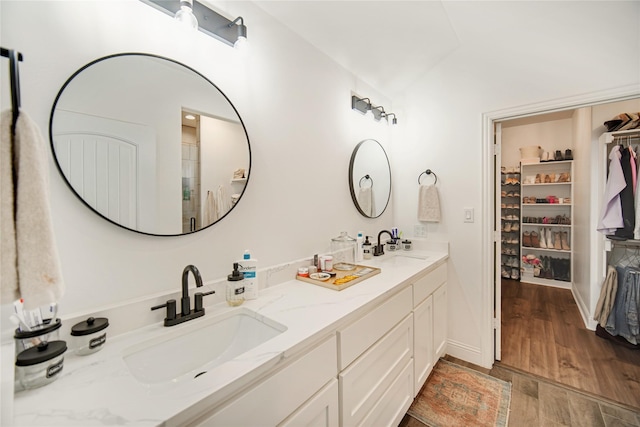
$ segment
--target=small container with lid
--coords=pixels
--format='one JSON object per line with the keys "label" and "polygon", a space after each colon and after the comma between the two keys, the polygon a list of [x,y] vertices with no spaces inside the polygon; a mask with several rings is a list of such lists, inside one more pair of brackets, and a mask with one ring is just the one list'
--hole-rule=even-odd
{"label": "small container with lid", "polygon": [[347,232],[342,231],[338,237],[332,238],[331,243],[331,250],[334,256],[335,263],[354,263],[357,246],[356,244],[357,240],[352,237],[348,236]]}
{"label": "small container with lid", "polygon": [[51,341],[49,342],[43,342],[18,354],[15,366],[15,379],[14,386],[16,391],[32,389],[40,387],[50,383],[57,379],[63,368],[64,356],[67,346],[65,341]]}
{"label": "small container with lid", "polygon": [[81,355],[87,355],[99,351],[106,342],[106,333],[105,329],[109,326],[108,318],[98,318],[90,317],[85,321],[78,323],[71,328],[71,336],[74,337],[74,343],[73,347],[76,348],[76,354]]}
{"label": "small container with lid", "polygon": [[61,321],[59,318],[55,320],[54,324],[50,324],[50,318],[44,321],[43,327],[37,329],[33,329],[29,331],[22,331],[16,328],[14,336],[16,347],[16,354],[35,346],[43,342],[54,341],[59,339],[59,330],[61,327]]}
{"label": "small container with lid", "polygon": [[402,249],[406,251],[410,251],[412,248],[412,243],[410,240],[406,239],[401,242]]}

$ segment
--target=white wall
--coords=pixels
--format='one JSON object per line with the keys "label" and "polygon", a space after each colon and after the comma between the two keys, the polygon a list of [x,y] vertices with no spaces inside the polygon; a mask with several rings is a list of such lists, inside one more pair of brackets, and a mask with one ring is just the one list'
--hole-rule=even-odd
{"label": "white wall", "polygon": [[[487,314],[483,299],[490,284],[483,279],[483,207],[490,202],[483,184],[482,113],[640,84],[639,2],[444,2],[461,46],[410,87],[406,95],[389,101],[248,2],[217,2],[227,16],[242,15],[249,27],[251,48],[247,58],[203,34],[185,35],[171,28],[168,17],[135,0],[102,2],[1,1],[1,45],[19,50],[26,56],[21,68],[23,106],[46,133],[50,108],[61,85],[78,68],[100,56],[119,52],[140,51],[171,57],[202,72],[226,93],[239,111],[247,127],[253,153],[252,178],[244,197],[230,216],[207,230],[184,237],[160,238],[135,234],[104,222],[74,198],[51,164],[52,209],[68,292],[61,304],[63,315],[177,289],[182,268],[189,263],[197,265],[206,280],[223,277],[246,247],[264,264],[270,265],[323,251],[340,230],[361,230],[372,235],[384,227],[396,226],[410,235],[417,222],[417,176],[429,167],[437,174],[444,221],[427,225],[428,239],[450,240],[449,293],[450,300],[449,353],[477,363],[493,349],[480,325]],[[347,181],[348,164],[352,148],[365,138],[375,138],[387,149],[391,161],[394,186],[389,210],[378,219],[364,219],[351,203]],[[350,91],[367,96],[397,112],[400,124],[392,129],[350,110]],[[475,209],[475,223],[463,223],[463,211],[467,206]],[[2,89],[2,108],[9,106],[8,92]],[[288,191],[274,191],[286,182]],[[6,67],[2,67],[2,83],[6,82]]]}
{"label": "white wall", "polygon": [[[449,266],[449,353],[475,363],[487,365],[493,360],[493,342],[486,330],[490,314],[487,295],[492,285],[487,270],[492,268],[483,256],[483,223],[489,224],[483,216],[484,207],[492,205],[491,188],[483,188],[488,173],[482,163],[491,164],[483,156],[483,114],[498,111],[630,86],[640,89],[640,41],[638,37],[640,2],[446,2],[444,5],[462,45],[410,88],[404,100],[394,101],[394,110],[400,110],[397,104],[401,101],[404,120],[403,139],[394,140],[394,156],[396,167],[394,171],[394,203],[395,221],[402,229],[410,229],[416,224],[417,194],[416,176],[429,167],[437,173],[443,213],[442,223],[428,226],[428,238],[449,240],[451,255]],[[475,223],[464,223],[463,211],[465,207],[475,208]],[[625,40],[630,44],[622,47],[618,40]]]}
{"label": "white wall", "polygon": [[[25,59],[20,65],[23,110],[34,118],[46,137],[51,106],[60,87],[74,71],[98,57],[121,52],[144,52],[169,57],[196,69],[216,84],[231,99],[246,125],[251,144],[253,161],[250,181],[244,196],[230,216],[206,230],[187,236],[162,238],[137,234],[109,224],[90,211],[70,193],[51,161],[50,168],[53,218],[66,286],[66,294],[60,304],[62,317],[130,300],[179,289],[182,269],[188,264],[196,264],[205,281],[225,277],[246,248],[264,265],[272,265],[329,250],[331,238],[348,229],[353,236],[360,229],[371,235],[391,225],[391,208],[378,219],[366,219],[358,213],[351,200],[347,178],[350,155],[357,142],[373,137],[389,149],[390,128],[351,110],[351,91],[362,93],[387,106],[389,101],[248,2],[219,3],[226,17],[242,15],[250,30],[250,50],[245,56],[202,33],[182,33],[168,16],[136,0],[100,2],[2,1],[1,30],[2,45],[23,52]],[[2,109],[10,107],[8,91],[2,88]],[[8,81],[4,65],[1,70],[3,86]],[[109,319],[116,323],[127,319]]]}

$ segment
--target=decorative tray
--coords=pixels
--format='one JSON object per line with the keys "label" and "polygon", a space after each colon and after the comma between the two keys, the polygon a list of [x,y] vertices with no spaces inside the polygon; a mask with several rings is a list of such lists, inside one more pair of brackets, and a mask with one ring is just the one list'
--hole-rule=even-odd
{"label": "decorative tray", "polygon": [[344,263],[334,266],[333,272],[336,275],[323,280],[309,277],[302,277],[297,275],[295,279],[339,291],[354,285],[380,273],[382,269],[368,266],[354,264],[346,265]]}

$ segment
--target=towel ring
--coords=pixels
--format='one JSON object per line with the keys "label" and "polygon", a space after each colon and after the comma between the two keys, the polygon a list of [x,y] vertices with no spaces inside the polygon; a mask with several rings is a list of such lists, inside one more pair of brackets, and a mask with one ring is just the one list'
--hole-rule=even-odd
{"label": "towel ring", "polygon": [[373,186],[373,181],[371,177],[367,174],[360,179],[359,183],[359,187],[362,188],[362,181],[365,180],[370,180],[371,182],[371,189]]}
{"label": "towel ring", "polygon": [[434,185],[437,184],[437,179],[438,181],[437,175],[429,169],[425,170],[427,171],[421,173],[418,178],[418,182],[419,186],[421,184],[420,180],[422,176],[422,175],[426,174],[427,175],[433,175],[435,179],[434,184]]}

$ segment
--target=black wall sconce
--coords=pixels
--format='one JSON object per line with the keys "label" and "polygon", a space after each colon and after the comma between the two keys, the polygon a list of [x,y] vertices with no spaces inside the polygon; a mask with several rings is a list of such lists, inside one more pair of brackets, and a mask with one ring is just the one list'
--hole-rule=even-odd
{"label": "black wall sconce", "polygon": [[197,29],[210,36],[224,43],[237,48],[246,42],[247,36],[247,28],[242,17],[238,17],[233,20],[228,19],[195,0],[190,1],[182,0],[139,0],[173,17],[178,13],[189,13],[189,8],[191,5],[191,12],[197,21]]}
{"label": "black wall sconce", "polygon": [[383,106],[373,106],[369,98],[359,98],[358,96],[352,95],[351,100],[351,108],[364,114],[372,113],[373,117],[375,121],[380,121],[383,117],[388,121],[388,116],[393,115],[392,124],[397,124],[396,114],[392,113],[386,113]]}

